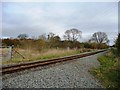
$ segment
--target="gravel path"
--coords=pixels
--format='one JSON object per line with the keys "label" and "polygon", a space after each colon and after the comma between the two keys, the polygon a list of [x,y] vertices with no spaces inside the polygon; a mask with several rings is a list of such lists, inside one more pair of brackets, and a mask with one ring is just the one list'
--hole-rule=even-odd
{"label": "gravel path", "polygon": [[3,88],[101,88],[103,87],[99,81],[90,74],[88,70],[89,70],[93,67],[97,67],[99,66],[99,62],[97,61],[97,57],[106,52],[103,52],[98,54],[86,57],[79,59],[77,59],[73,61],[69,61],[61,63],[58,63],[54,65],[47,66],[41,67],[37,67],[39,68],[24,71],[12,74],[8,74],[3,76],[2,79],[3,77],[2,85],[3,83]]}

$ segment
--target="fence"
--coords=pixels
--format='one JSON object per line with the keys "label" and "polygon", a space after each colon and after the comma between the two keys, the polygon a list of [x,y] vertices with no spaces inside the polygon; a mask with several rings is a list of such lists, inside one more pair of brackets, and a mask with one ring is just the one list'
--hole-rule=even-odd
{"label": "fence", "polygon": [[0,58],[2,58],[2,61],[11,60],[14,56],[14,55],[18,54],[17,55],[24,59],[26,58],[16,50],[12,48],[14,48],[13,44],[12,46],[0,46]]}
{"label": "fence", "polygon": [[1,56],[3,61],[6,60],[10,60],[12,58],[13,50],[13,46],[0,46],[0,53],[1,51],[0,56]]}

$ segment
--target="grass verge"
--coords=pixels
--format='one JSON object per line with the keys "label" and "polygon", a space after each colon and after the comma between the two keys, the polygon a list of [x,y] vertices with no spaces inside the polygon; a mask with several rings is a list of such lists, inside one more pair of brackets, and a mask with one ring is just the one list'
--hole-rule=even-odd
{"label": "grass verge", "polygon": [[17,63],[26,62],[38,60],[46,60],[56,58],[67,56],[81,53],[81,51],[79,50],[71,49],[73,50],[69,50],[65,49],[67,50],[63,49],[51,49],[43,50],[42,52],[38,52],[33,50],[24,50],[18,49],[17,51],[22,54],[25,58],[26,59],[22,59],[22,57],[16,53],[14,53],[14,55],[12,59],[10,60],[4,61],[2,62],[3,66],[5,64],[10,64]]}
{"label": "grass verge", "polygon": [[119,88],[120,84],[120,66],[119,68],[120,64],[120,59],[119,61],[120,57],[117,57],[114,52],[115,52],[115,50],[111,50],[111,51],[106,54],[107,55],[101,56],[99,57],[98,60],[100,63],[100,67],[98,68],[93,68],[90,72],[101,81],[103,85],[107,88]]}
{"label": "grass verge", "polygon": [[11,60],[3,61],[2,63],[3,65],[10,64],[20,63],[27,62],[31,61],[42,60],[42,61],[51,59],[56,58],[67,56],[78,54],[85,52],[95,51],[97,50],[89,49],[68,49],[70,50],[66,49],[45,49],[40,52],[39,52],[35,50],[32,50],[28,49],[30,50],[25,49],[27,50],[23,49],[16,49],[19,53],[25,57],[25,59],[22,59],[22,57],[16,53],[13,54],[13,58]]}

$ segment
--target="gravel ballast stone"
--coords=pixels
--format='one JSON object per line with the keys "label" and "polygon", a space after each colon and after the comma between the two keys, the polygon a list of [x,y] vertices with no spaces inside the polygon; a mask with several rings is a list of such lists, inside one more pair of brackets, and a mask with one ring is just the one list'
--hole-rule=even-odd
{"label": "gravel ballast stone", "polygon": [[17,73],[9,74],[2,76],[3,80],[2,81],[2,88],[103,88],[103,87],[99,81],[96,78],[90,74],[89,70],[94,67],[98,67],[100,65],[98,61],[97,62],[97,57],[104,54],[106,52],[104,52],[90,56],[78,59],[77,59],[70,61],[59,63],[52,65],[48,66],[40,67],[33,69],[22,71]]}

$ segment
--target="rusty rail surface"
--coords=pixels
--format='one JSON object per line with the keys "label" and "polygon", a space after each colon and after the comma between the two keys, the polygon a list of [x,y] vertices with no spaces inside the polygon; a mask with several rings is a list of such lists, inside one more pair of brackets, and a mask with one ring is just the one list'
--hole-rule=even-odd
{"label": "rusty rail surface", "polygon": [[27,69],[34,68],[39,66],[43,66],[53,64],[60,62],[71,60],[84,57],[96,54],[102,52],[107,51],[107,49],[103,50],[92,52],[80,54],[69,56],[67,56],[65,57],[52,59],[43,61],[38,61],[34,62],[24,63],[14,65],[3,67],[2,68],[2,74],[5,75],[3,74],[8,74],[20,71]]}

